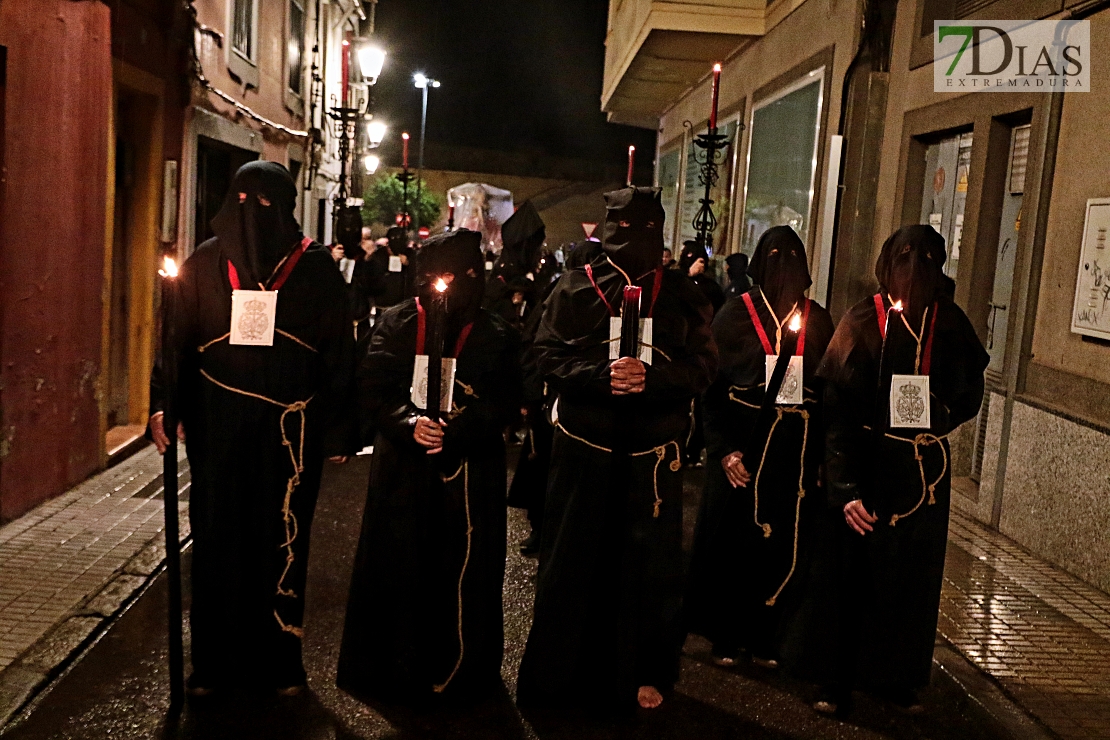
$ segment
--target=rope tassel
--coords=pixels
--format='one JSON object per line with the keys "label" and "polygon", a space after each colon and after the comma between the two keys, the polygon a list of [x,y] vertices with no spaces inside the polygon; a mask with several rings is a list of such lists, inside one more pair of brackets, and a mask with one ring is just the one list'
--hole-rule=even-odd
{"label": "rope tassel", "polygon": [[[218,387],[236,394],[256,399],[277,406],[283,410],[279,422],[283,445],[289,452],[293,473],[287,482],[281,511],[285,530],[285,541],[278,547],[286,550],[285,566],[277,582],[276,595],[291,598],[297,598],[296,592],[284,587],[284,582],[295,561],[295,554],[293,546],[299,532],[297,520],[291,509],[292,495],[301,483],[300,475],[304,470],[304,454],[306,423],[305,410],[314,396],[306,400],[285,404],[263,395],[239,389],[216,380],[205,370],[201,369],[201,375]],[[286,427],[286,418],[292,414],[298,414],[300,425],[296,448],[290,439]],[[298,626],[285,624],[275,608],[274,615],[281,630],[292,634],[299,638],[303,637],[303,629]]]}
{"label": "rope tassel", "polygon": [[[928,433],[919,434],[912,440],[888,433],[885,437],[913,444],[914,458],[918,465],[922,488],[921,497],[912,509],[902,514],[893,514],[889,523],[891,527],[896,526],[897,522],[913,514],[924,504],[932,506],[936,504],[935,489],[947,473],[949,464],[948,453],[943,443],[947,435],[938,436]],[[924,459],[920,449],[933,444],[939,444],[942,455],[942,463],[941,472],[932,483],[927,483],[924,467]]]}

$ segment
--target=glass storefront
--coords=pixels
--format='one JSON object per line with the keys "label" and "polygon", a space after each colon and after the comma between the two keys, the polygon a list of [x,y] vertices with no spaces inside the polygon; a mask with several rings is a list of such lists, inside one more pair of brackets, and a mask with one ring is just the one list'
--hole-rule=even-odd
{"label": "glass storefront", "polygon": [[745,204],[743,220],[742,251],[752,254],[761,235],[772,226],[789,225],[807,242],[811,219],[817,156],[817,139],[822,101],[823,69],[815,71],[777,96],[757,104],[752,115]]}

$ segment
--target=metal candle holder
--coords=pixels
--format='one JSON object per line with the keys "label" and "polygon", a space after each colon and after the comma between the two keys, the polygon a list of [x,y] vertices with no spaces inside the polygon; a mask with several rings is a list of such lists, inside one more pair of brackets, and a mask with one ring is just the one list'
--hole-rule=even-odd
{"label": "metal candle holder", "polygon": [[[698,201],[700,205],[692,221],[692,225],[697,235],[697,241],[708,250],[712,250],[712,233],[719,223],[712,210],[713,200],[711,196],[712,189],[719,182],[719,167],[724,163],[728,147],[727,136],[718,132],[718,128],[714,127],[694,138],[695,150],[693,154],[699,170],[698,179],[699,185],[703,187],[703,197]],[[685,120],[684,127],[692,130],[692,124]]]}

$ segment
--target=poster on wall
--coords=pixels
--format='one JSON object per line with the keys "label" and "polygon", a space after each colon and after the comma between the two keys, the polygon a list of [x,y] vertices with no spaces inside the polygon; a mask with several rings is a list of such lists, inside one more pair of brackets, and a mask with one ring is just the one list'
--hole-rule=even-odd
{"label": "poster on wall", "polygon": [[1107,249],[1107,237],[1110,230],[1110,198],[1095,198],[1087,201],[1071,327],[1071,332],[1102,339],[1110,340],[1110,254]]}

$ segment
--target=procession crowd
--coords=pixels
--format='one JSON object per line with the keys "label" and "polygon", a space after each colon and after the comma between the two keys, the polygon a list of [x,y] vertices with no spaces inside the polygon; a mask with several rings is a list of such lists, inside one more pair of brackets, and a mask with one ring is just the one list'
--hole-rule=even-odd
{"label": "procession crowd", "polygon": [[[281,165],[256,161],[239,169],[209,239],[184,263],[177,287],[176,374],[153,372],[150,435],[162,451],[167,444],[162,405],[172,393],[192,472],[189,512],[193,532],[190,695],[249,688],[295,694],[306,685],[301,650],[309,541],[323,467],[372,446],[372,462],[337,671],[339,687],[362,699],[422,705],[473,701],[501,685],[507,505],[526,509],[533,531],[520,550],[539,559],[533,620],[519,674],[516,702],[523,707],[616,711],[658,707],[674,687],[687,634],[704,635],[722,668],[747,660],[796,675],[820,687],[816,711],[845,715],[854,691],[869,691],[913,712],[930,674],[945,554],[951,487],[949,434],[978,412],[988,356],[952,293],[943,238],[929,226],[905,226],[887,238],[875,267],[878,291],[849,309],[835,326],[827,310],[805,295],[811,284],[803,242],[788,225],[768,228],[752,255],[727,258],[729,285],[723,290],[706,271],[710,256],[701,241],[687,242],[676,261],[664,247],[664,213],[657,188],[630,187],[607,193],[602,238],[548,251],[540,213],[526,201],[503,226],[500,254],[484,254],[479,233],[457,229],[414,245],[399,227],[375,245],[357,224],[342,231],[335,255],[302,235],[294,217],[295,185]],[[705,465],[705,483],[690,557],[682,548],[682,468]],[[510,487],[505,439],[523,439]]]}

